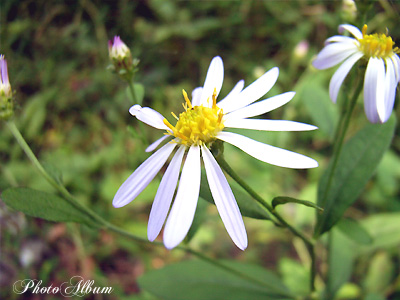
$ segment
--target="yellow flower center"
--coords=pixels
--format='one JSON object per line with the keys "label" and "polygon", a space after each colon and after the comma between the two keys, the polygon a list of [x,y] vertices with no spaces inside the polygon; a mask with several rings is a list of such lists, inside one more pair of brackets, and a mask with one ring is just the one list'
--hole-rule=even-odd
{"label": "yellow flower center", "polygon": [[359,49],[369,58],[371,57],[386,58],[390,56],[394,53],[399,53],[399,47],[393,47],[395,43],[393,41],[391,37],[384,34],[375,34],[367,35],[366,33],[367,29],[367,25],[363,25],[362,32],[363,38],[358,40],[360,44]]}
{"label": "yellow flower center", "polygon": [[180,140],[177,142],[187,146],[196,145],[208,144],[214,141],[218,132],[220,132],[224,127],[222,119],[224,115],[222,109],[216,105],[216,92],[215,88],[212,97],[213,104],[211,108],[202,105],[193,107],[185,91],[183,89],[183,95],[187,104],[183,104],[185,111],[180,114],[178,119],[174,113],[171,113],[177,120],[176,126],[172,126],[166,119],[163,120],[164,124],[170,128],[172,132],[167,132]]}

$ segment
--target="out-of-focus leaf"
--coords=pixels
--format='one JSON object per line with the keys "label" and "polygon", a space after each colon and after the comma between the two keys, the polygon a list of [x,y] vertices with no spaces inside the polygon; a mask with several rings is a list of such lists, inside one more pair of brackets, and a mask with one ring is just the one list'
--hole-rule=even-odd
{"label": "out-of-focus leaf", "polygon": [[366,294],[365,300],[387,300],[387,299],[384,295],[380,294],[372,293],[367,295]]}
{"label": "out-of-focus leaf", "polygon": [[339,230],[349,238],[359,244],[370,245],[373,241],[373,240],[370,234],[366,231],[364,227],[357,222],[357,221],[349,219],[343,219],[338,222],[337,226]]}
{"label": "out-of-focus leaf", "polygon": [[368,124],[353,137],[344,145],[333,174],[329,190],[327,190],[328,186],[328,178],[332,165],[332,161],[323,175],[319,184],[317,204],[324,208],[324,212],[317,216],[317,223],[315,231],[315,236],[317,237],[327,231],[339,221],[346,209],[355,201],[374,172],[383,155],[390,145],[393,136],[396,120],[393,116],[384,124]]}
{"label": "out-of-focus leaf", "polygon": [[9,188],[1,194],[1,197],[6,204],[13,209],[20,211],[30,216],[36,217],[55,222],[72,222],[83,223],[92,226],[96,226],[95,222],[90,219],[87,215],[83,213],[74,206],[68,202],[66,200],[55,195],[27,188]]}
{"label": "out-of-focus leaf", "polygon": [[246,264],[231,261],[222,263],[235,271],[232,272],[204,261],[185,261],[171,265],[161,269],[148,272],[138,279],[139,286],[149,292],[164,299],[171,300],[237,300],[250,299],[254,300],[275,299],[293,299],[293,297],[278,277],[271,272],[259,266]]}
{"label": "out-of-focus leaf", "polygon": [[310,290],[310,283],[309,285],[310,275],[309,270],[305,268],[302,264],[292,259],[288,258],[282,258],[279,262],[279,271],[283,278],[284,283],[290,288],[290,290],[298,296],[305,296],[309,294]]}
{"label": "out-of-focus leaf", "polygon": [[277,205],[279,205],[289,203],[293,203],[300,204],[306,206],[311,207],[318,210],[318,211],[322,212],[323,210],[322,208],[318,206],[314,203],[309,201],[296,199],[294,198],[282,196],[277,196],[279,197],[275,197],[272,201],[272,205],[274,209]]}
{"label": "out-of-focus leaf", "polygon": [[328,91],[312,78],[305,83],[300,92],[298,96],[301,98],[308,112],[311,117],[314,124],[322,131],[327,134],[330,138],[334,138],[335,129],[338,118],[337,108],[330,99]]}
{"label": "out-of-focus leaf", "polygon": [[327,237],[330,239],[329,246],[328,269],[328,279],[325,292],[325,299],[334,299],[334,296],[343,284],[347,282],[350,278],[352,272],[355,255],[354,249],[356,245],[339,231],[337,230],[333,230],[328,234],[331,236]]}
{"label": "out-of-focus leaf", "polygon": [[[257,202],[244,192],[233,186],[231,186],[232,191],[234,195],[240,209],[241,214],[244,216],[256,219],[262,219],[269,220],[270,218],[269,214],[262,208],[261,208]],[[208,184],[206,175],[203,171],[202,174],[200,192],[200,196],[207,201],[213,204],[215,204],[210,190]]]}
{"label": "out-of-focus leaf", "polygon": [[370,262],[368,271],[363,285],[365,290],[372,293],[383,293],[393,279],[394,275],[394,264],[387,252],[377,252],[374,256]]}
{"label": "out-of-focus leaf", "polygon": [[373,240],[373,244],[362,248],[361,251],[373,251],[379,248],[383,248],[394,247],[400,243],[400,215],[399,211],[394,213],[387,213],[374,215],[369,217],[365,219],[360,222],[361,224],[371,236]]}

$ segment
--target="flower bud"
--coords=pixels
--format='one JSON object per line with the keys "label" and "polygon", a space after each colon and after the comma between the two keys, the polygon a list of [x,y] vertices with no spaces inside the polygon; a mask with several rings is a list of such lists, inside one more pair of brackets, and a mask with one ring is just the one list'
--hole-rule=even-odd
{"label": "flower bud", "polygon": [[123,61],[125,58],[131,59],[131,54],[129,49],[126,45],[120,38],[119,36],[115,36],[113,42],[111,40],[108,42],[109,54],[111,60]]}
{"label": "flower bud", "polygon": [[354,0],[343,0],[342,3],[342,17],[345,22],[352,22],[356,19],[357,13],[357,8]]}
{"label": "flower bud", "polygon": [[293,51],[293,55],[296,60],[301,60],[305,58],[307,54],[309,49],[309,45],[308,41],[304,40],[302,40],[296,45]]}
{"label": "flower bud", "polygon": [[108,42],[109,54],[110,59],[112,63],[111,69],[112,69],[121,77],[126,80],[131,80],[134,72],[137,65],[136,61],[132,60],[131,52],[124,42],[121,40],[119,36],[115,36],[113,40]]}
{"label": "flower bud", "polygon": [[7,62],[4,57],[4,55],[0,55],[0,120],[6,120],[10,119],[13,114],[13,108],[12,91],[8,76],[7,63]]}

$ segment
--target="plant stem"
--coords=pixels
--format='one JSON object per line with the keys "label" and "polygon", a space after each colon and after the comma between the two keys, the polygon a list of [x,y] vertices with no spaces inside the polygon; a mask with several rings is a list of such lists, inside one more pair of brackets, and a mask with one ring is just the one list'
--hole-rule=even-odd
{"label": "plant stem", "polygon": [[137,97],[135,92],[134,85],[134,84],[132,80],[127,80],[128,85],[130,92],[132,96],[133,104],[140,104],[142,103],[138,103]]}
{"label": "plant stem", "polygon": [[293,234],[301,239],[305,244],[310,256],[311,262],[311,276],[310,285],[311,291],[315,290],[314,282],[315,276],[315,261],[314,246],[314,242],[308,238],[302,233],[288,223],[286,221],[276,210],[250,187],[241,177],[237,175],[235,171],[231,168],[224,158],[222,154],[215,157],[221,167],[251,196],[259,203],[271,213],[279,222],[283,226],[290,230]]}

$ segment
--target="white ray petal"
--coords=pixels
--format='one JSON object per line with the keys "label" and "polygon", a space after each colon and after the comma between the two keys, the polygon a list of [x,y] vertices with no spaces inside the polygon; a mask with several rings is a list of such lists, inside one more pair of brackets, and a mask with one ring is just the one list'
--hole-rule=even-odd
{"label": "white ray petal", "polygon": [[325,45],[328,45],[329,43],[336,42],[341,42],[354,43],[355,41],[355,39],[351,37],[337,35],[329,38],[325,41]]}
{"label": "white ray petal", "polygon": [[191,99],[192,106],[199,106],[201,102],[201,97],[203,89],[202,87],[196,87],[192,92],[192,101]]}
{"label": "white ray petal", "polygon": [[334,66],[338,64],[347,58],[354,53],[359,51],[355,43],[341,42],[343,43],[333,43],[328,45],[324,47],[313,61],[312,64],[315,68],[320,69],[326,69]]}
{"label": "white ray petal", "polygon": [[163,122],[164,118],[161,114],[154,110],[148,107],[141,107],[140,105],[136,104],[129,109],[130,114],[135,117],[139,120],[155,128],[159,129],[170,130]]}
{"label": "white ray petal", "polygon": [[246,106],[261,98],[264,95],[271,89],[277,80],[279,73],[279,69],[276,67],[274,67],[259,78],[247,87],[240,93],[224,105],[224,113],[228,113]]}
{"label": "white ray petal", "polygon": [[225,109],[225,106],[230,104],[229,103],[229,102],[234,99],[238,99],[235,97],[243,90],[244,84],[244,80],[240,80],[234,87],[228,95],[223,99],[217,103],[217,106],[223,109]]}
{"label": "white ray petal", "polygon": [[184,238],[189,230],[193,220],[199,195],[201,174],[200,155],[200,146],[191,146],[182,170],[180,181],[176,197],[166,223],[164,233],[164,244],[167,249],[171,249],[177,246]]}
{"label": "white ray petal", "polygon": [[172,159],[162,179],[159,187],[156,194],[151,210],[149,218],[148,227],[148,238],[150,241],[154,241],[160,232],[165,220],[169,210],[172,200],[177,184],[180,170],[184,153],[185,153],[185,146],[181,146],[176,153]]}
{"label": "white ray petal", "polygon": [[382,123],[385,123],[389,118],[392,112],[394,104],[397,84],[397,80],[393,63],[392,59],[386,59],[386,70],[384,86],[385,84],[385,93],[383,106],[378,103],[378,114]]}
{"label": "white ray petal", "polygon": [[364,83],[364,108],[366,115],[368,119],[371,123],[376,123],[380,122],[378,111],[378,106],[380,101],[384,102],[384,91],[384,78],[385,76],[384,63],[381,59],[377,58],[370,58],[367,67],[365,74]]}
{"label": "white ray petal", "polygon": [[355,37],[358,39],[362,39],[363,37],[362,32],[356,27],[352,25],[348,24],[341,24],[343,25],[339,25],[338,29],[339,33],[343,33],[344,31],[345,30],[349,32]]}
{"label": "white ray petal", "polygon": [[145,149],[145,152],[151,152],[155,149],[165,140],[169,138],[171,138],[171,136],[169,135],[164,135],[164,136],[160,138],[154,142]]}
{"label": "white ray petal", "polygon": [[291,100],[294,96],[296,92],[287,92],[282,94],[268,98],[232,112],[225,115],[225,120],[232,119],[242,119],[251,117],[263,114],[273,110],[285,104]]}
{"label": "white ray petal", "polygon": [[242,250],[246,249],[248,244],[246,231],[240,211],[231,189],[221,169],[210,151],[204,146],[202,146],[202,154],[206,172],[207,178],[212,195],[216,206],[227,231],[234,243]]}
{"label": "white ray petal", "polygon": [[336,71],[332,77],[330,83],[329,88],[329,92],[331,100],[335,103],[336,103],[338,94],[341,86],[345,78],[353,66],[363,55],[362,53],[358,52],[356,52],[347,59],[346,60]]}
{"label": "white ray petal", "polygon": [[391,61],[392,60],[396,76],[397,83],[398,82],[400,82],[400,58],[395,54],[390,57]]}
{"label": "white ray petal", "polygon": [[231,144],[237,147],[252,156],[262,161],[278,166],[289,168],[302,169],[309,168],[313,168],[318,166],[318,164],[315,160],[300,154],[283,149],[271,146],[251,139],[241,135],[229,132],[220,132],[217,136],[218,139],[222,140]]}
{"label": "white ray petal", "polygon": [[120,207],[124,206],[136,198],[151,181],[159,171],[166,161],[172,152],[176,145],[177,144],[166,144],[152,155],[135,170],[121,186],[114,197],[113,202],[113,207]]}
{"label": "white ray petal", "polygon": [[311,125],[292,121],[282,120],[253,119],[229,119],[224,122],[224,126],[230,128],[239,128],[256,130],[271,131],[305,131],[319,129],[315,126]]}
{"label": "white ray petal", "polygon": [[206,77],[201,97],[200,104],[206,107],[212,107],[212,96],[215,88],[218,96],[221,89],[223,81],[224,73],[223,61],[222,61],[221,57],[217,56],[213,58],[210,64]]}

